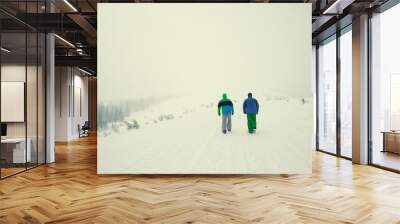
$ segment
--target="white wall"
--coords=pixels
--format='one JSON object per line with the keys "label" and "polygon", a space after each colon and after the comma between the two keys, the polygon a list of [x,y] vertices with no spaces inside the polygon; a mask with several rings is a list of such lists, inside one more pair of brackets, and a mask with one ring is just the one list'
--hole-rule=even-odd
{"label": "white wall", "polygon": [[[27,112],[27,120],[24,122],[7,122],[7,137],[11,138],[16,137],[18,138],[27,136],[31,141],[32,158],[37,158],[36,155],[37,149],[39,154],[39,164],[44,162],[45,132],[44,127],[45,129],[44,102],[45,98],[44,93],[45,93],[44,76],[41,65],[38,67],[38,71],[36,66],[25,66],[25,64],[6,64],[1,66],[1,82],[26,82],[26,108],[21,108]],[[1,110],[6,110],[10,108],[1,108]],[[1,97],[7,97],[6,95]],[[51,162],[53,160],[47,160]],[[32,160],[36,162],[35,159]]]}
{"label": "white wall", "polygon": [[[25,65],[20,65],[14,64],[16,65],[2,65],[1,68],[1,81],[18,81],[25,82],[25,79],[26,69]],[[25,137],[25,123],[23,122],[8,122],[7,125],[7,137]],[[33,67],[28,67],[28,73],[29,75]],[[2,108],[2,110],[4,109],[6,108]]]}
{"label": "white wall", "polygon": [[[79,137],[78,128],[78,124],[83,125],[84,122],[88,120],[88,78],[75,68],[67,67],[56,67],[56,80],[55,87],[56,85],[55,96],[55,121],[56,125],[55,136],[55,141],[67,141],[75,139]],[[81,105],[81,112],[80,114],[79,107],[76,105]]]}
{"label": "white wall", "polygon": [[[14,64],[12,65],[3,65],[1,68],[1,82],[9,82],[13,81],[24,82],[26,83],[25,77],[27,72],[30,85],[32,81],[30,75],[36,75],[36,67],[32,66],[25,67],[25,65],[20,65]],[[8,137],[25,137],[25,122],[7,122],[7,133]],[[30,97],[36,97],[36,89],[29,88],[27,93],[28,99],[28,103],[34,101]],[[34,121],[36,124],[36,114],[27,113],[28,122]],[[36,131],[36,126],[33,128],[34,124],[30,123],[28,125],[28,129],[31,127]],[[36,108],[36,100],[34,105],[27,105]],[[28,112],[36,109],[29,108]],[[29,90],[33,91],[31,94]],[[28,131],[28,138],[30,132]],[[36,80],[34,84],[36,86]],[[7,108],[2,108],[3,110]]]}
{"label": "white wall", "polygon": [[[81,76],[81,73],[76,74],[76,69],[75,71],[73,87],[74,85],[74,97],[73,95],[71,99],[72,99],[76,100],[70,104],[75,106],[71,109],[72,113],[71,126],[72,127],[71,131],[71,135],[75,138],[79,137],[78,127],[77,129],[78,124],[83,125],[85,121],[88,121],[88,77],[84,76],[86,77]],[[81,102],[78,101],[80,100]]]}

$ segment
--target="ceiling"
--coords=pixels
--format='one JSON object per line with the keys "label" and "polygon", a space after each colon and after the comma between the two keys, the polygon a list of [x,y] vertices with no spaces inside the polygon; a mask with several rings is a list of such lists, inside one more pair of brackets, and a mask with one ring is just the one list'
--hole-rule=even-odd
{"label": "ceiling", "polygon": [[[56,64],[86,67],[92,71],[96,72],[96,60],[97,52],[96,48],[97,36],[97,3],[151,3],[184,2],[198,3],[202,2],[269,3],[312,3],[312,21],[313,42],[316,43],[336,32],[337,27],[344,26],[351,24],[351,17],[359,14],[367,10],[375,8],[388,0],[246,0],[161,0],[47,0],[47,8],[46,5],[46,0],[36,0],[32,1],[20,0],[1,0],[0,5],[0,22],[2,31],[6,34],[4,38],[9,38],[7,41],[12,48],[19,49],[18,46],[24,46],[25,40],[19,32],[25,32],[25,28],[29,28],[30,31],[49,32],[54,32],[59,36],[56,38]],[[28,52],[31,52],[30,46],[34,47],[33,43],[28,45]]]}

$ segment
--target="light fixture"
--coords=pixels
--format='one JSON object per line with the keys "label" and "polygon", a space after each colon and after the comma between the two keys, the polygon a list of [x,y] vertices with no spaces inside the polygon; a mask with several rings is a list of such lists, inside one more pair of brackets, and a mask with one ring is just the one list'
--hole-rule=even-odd
{"label": "light fixture", "polygon": [[76,51],[78,55],[84,55],[85,54],[82,48],[77,48]]}
{"label": "light fixture", "polygon": [[[326,14],[331,13],[333,12],[329,12],[336,7],[337,7],[337,6],[341,1],[342,0],[337,0],[326,9],[324,11],[322,14]],[[338,14],[340,13],[334,12]]]}
{"label": "light fixture", "polygon": [[68,0],[64,0],[64,3],[68,5],[74,12],[78,12],[78,11]]}
{"label": "light fixture", "polygon": [[3,51],[7,53],[10,53],[12,51],[4,47],[1,47],[1,49],[0,47],[1,51]]}
{"label": "light fixture", "polygon": [[85,70],[78,67],[78,70],[90,76],[94,75],[93,74]]}
{"label": "light fixture", "polygon": [[56,34],[53,35],[65,43],[73,48],[75,48],[75,45],[65,39],[60,36]]}

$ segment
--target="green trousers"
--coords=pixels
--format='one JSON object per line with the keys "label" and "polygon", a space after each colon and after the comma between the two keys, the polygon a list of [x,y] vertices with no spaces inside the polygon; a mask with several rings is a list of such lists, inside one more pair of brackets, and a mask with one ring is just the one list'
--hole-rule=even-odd
{"label": "green trousers", "polygon": [[249,133],[253,133],[254,129],[256,129],[256,114],[247,114],[247,121],[248,131]]}

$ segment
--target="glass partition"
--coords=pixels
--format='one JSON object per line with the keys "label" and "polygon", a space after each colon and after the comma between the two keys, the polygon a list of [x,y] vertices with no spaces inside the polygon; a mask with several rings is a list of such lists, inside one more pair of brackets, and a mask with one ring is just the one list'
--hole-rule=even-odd
{"label": "glass partition", "polygon": [[26,81],[26,87],[27,95],[26,102],[27,124],[27,150],[32,152],[30,154],[31,158],[27,165],[28,169],[29,168],[36,166],[38,162],[38,143],[37,138],[38,126],[37,121],[38,113],[38,100],[37,102],[38,94],[37,82],[38,78],[38,46],[38,32],[28,32],[27,35],[27,49],[28,55]]}
{"label": "glass partition", "polygon": [[26,64],[27,58],[26,32],[20,32],[18,33],[1,33],[1,40],[2,51],[1,62],[1,104],[0,108],[1,112],[1,127],[2,131],[1,142],[1,162],[2,160],[1,173],[2,177],[6,177],[25,170],[27,163],[31,162],[31,152],[28,144],[28,151],[26,141],[26,100],[26,80],[27,68]]}
{"label": "glass partition", "polygon": [[398,31],[398,25],[400,22],[400,5],[397,5],[392,8],[380,14],[374,15],[371,20],[372,25],[371,29],[372,35],[372,63],[371,86],[371,122],[372,120],[371,129],[372,145],[371,162],[376,165],[396,170],[400,170],[400,65],[399,61],[400,43],[400,34]]}
{"label": "glass partition", "polygon": [[[0,179],[4,178],[37,166],[37,165],[45,163],[45,67],[46,54],[45,49],[46,40],[44,34],[32,27],[5,14],[0,11],[0,45],[1,49],[0,60],[0,91],[1,95],[0,100],[1,139],[0,150]],[[0,6],[15,9],[17,13],[44,13],[44,1],[11,1],[5,2],[1,1]]]}
{"label": "glass partition", "polygon": [[319,45],[318,50],[318,116],[318,146],[320,150],[332,153],[336,153],[336,38],[332,36],[331,40]]}
{"label": "glass partition", "polygon": [[342,156],[350,158],[352,157],[352,36],[351,27],[347,27],[349,28],[340,36],[340,123],[341,121],[340,129],[341,127],[340,134],[341,144],[340,151]]}

